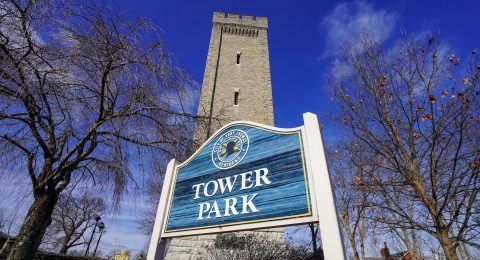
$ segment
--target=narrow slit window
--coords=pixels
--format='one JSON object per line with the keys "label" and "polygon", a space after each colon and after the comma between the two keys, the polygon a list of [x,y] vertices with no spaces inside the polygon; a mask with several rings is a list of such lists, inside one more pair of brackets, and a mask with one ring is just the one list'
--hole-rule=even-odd
{"label": "narrow slit window", "polygon": [[238,91],[235,91],[234,96],[234,105],[238,105],[239,93]]}
{"label": "narrow slit window", "polygon": [[240,61],[241,53],[237,52],[236,64],[240,64]]}

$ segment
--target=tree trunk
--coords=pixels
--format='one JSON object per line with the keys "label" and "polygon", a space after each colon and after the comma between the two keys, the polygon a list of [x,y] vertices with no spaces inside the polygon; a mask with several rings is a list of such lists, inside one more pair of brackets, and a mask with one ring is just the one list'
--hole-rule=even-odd
{"label": "tree trunk", "polygon": [[68,250],[68,248],[66,244],[63,244],[59,252],[59,254],[63,255],[67,255],[66,254]]}
{"label": "tree trunk", "polygon": [[[400,229],[401,229],[403,236],[402,236],[399,234],[396,235],[403,241],[403,242],[411,256],[412,260],[418,260],[416,248],[416,239],[415,234],[413,230],[412,229],[409,235],[409,233],[405,227],[401,227]],[[412,242],[410,239],[410,234],[412,238]]]}
{"label": "tree trunk", "polygon": [[471,258],[468,248],[465,243],[462,243],[460,247],[459,246],[460,251],[459,249],[461,255],[463,259],[468,260],[472,259]]}
{"label": "tree trunk", "polygon": [[410,231],[412,238],[412,245],[413,247],[411,252],[410,250],[411,257],[412,255],[412,260],[419,260],[421,259],[421,255],[419,250],[418,247],[418,241],[416,237],[416,233],[415,233],[414,229],[411,229]]}
{"label": "tree trunk", "polygon": [[60,250],[59,253],[60,254],[66,254],[69,248],[68,245],[69,247],[69,242],[71,238],[71,234],[67,234],[66,237],[65,237]]}
{"label": "tree trunk", "polygon": [[25,260],[33,259],[34,255],[40,244],[47,228],[51,222],[51,216],[58,198],[58,197],[55,191],[47,191],[46,194],[37,195],[25,218],[21,229],[16,239],[13,247],[8,256],[7,260],[16,260],[20,259]]}
{"label": "tree trunk", "polygon": [[366,232],[366,221],[364,211],[362,211],[360,216],[361,218],[361,225],[357,228],[359,228],[359,237],[360,249],[361,259],[364,260],[365,258],[365,249],[364,245]]}
{"label": "tree trunk", "polygon": [[317,259],[318,255],[316,235],[315,229],[315,225],[313,224],[308,224],[309,227],[311,232],[311,237],[313,249],[314,257],[314,259]]}
{"label": "tree trunk", "polygon": [[347,236],[351,245],[352,250],[353,254],[355,260],[360,260],[360,258],[357,247],[356,248],[356,243],[354,235],[351,231],[350,227],[348,226],[348,222],[341,222],[344,223],[344,228],[347,234]]}
{"label": "tree trunk", "polygon": [[362,260],[365,259],[365,249],[363,239],[360,243],[361,251],[361,258]]}
{"label": "tree trunk", "polygon": [[357,249],[356,246],[354,239],[353,240],[350,236],[349,238],[351,244],[352,250],[352,251],[354,255],[353,256],[355,260],[360,260],[360,257]]}
{"label": "tree trunk", "polygon": [[437,235],[437,237],[441,245],[447,260],[459,260],[458,256],[456,253],[456,247],[455,247],[453,242],[448,235],[448,232],[445,230],[441,230]]}

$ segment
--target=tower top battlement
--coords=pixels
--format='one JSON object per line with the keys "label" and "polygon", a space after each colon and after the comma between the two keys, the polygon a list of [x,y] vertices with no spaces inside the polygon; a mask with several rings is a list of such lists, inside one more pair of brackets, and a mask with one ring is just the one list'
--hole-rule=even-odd
{"label": "tower top battlement", "polygon": [[268,21],[267,17],[261,16],[256,16],[256,17],[249,15],[241,15],[233,13],[215,12],[214,11],[213,18],[213,23],[224,24],[230,24],[250,27],[254,27],[267,29],[268,27]]}

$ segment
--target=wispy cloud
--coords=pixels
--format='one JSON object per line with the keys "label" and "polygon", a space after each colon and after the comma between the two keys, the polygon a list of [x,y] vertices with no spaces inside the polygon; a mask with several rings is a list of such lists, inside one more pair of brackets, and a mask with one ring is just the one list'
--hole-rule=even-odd
{"label": "wispy cloud", "polygon": [[393,32],[399,16],[397,12],[390,12],[385,9],[380,8],[376,8],[370,3],[363,1],[357,1],[350,3],[341,3],[336,5],[323,19],[321,23],[322,32],[325,33],[325,49],[322,58],[339,56],[342,46],[353,41],[359,37],[364,33],[367,33],[376,40],[380,41],[389,38]]}

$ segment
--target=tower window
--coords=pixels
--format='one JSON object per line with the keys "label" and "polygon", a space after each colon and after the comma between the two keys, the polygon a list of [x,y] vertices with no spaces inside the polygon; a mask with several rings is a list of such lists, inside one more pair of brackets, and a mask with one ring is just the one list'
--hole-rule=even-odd
{"label": "tower window", "polygon": [[238,105],[239,93],[239,91],[235,91],[234,96],[234,105]]}
{"label": "tower window", "polygon": [[240,62],[241,52],[237,51],[236,64],[240,64]]}

